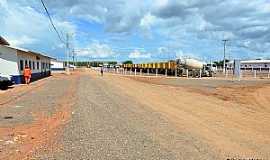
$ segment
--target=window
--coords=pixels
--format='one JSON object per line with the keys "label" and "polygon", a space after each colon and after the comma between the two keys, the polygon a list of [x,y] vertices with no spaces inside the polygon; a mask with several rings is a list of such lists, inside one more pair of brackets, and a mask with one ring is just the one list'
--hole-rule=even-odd
{"label": "window", "polygon": [[20,70],[23,71],[24,67],[23,60],[20,60]]}
{"label": "window", "polygon": [[29,68],[32,69],[32,64],[30,60],[29,63]]}
{"label": "window", "polygon": [[28,66],[28,62],[29,61],[25,60],[25,67]]}
{"label": "window", "polygon": [[40,66],[38,61],[37,64],[37,68],[39,71]]}
{"label": "window", "polygon": [[33,69],[34,71],[36,67],[35,66],[35,62],[33,60],[32,64],[33,62]]}

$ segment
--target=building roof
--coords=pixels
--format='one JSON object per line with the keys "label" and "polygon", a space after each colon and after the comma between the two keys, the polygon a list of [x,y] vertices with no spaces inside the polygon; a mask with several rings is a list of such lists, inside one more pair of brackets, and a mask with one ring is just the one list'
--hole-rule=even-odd
{"label": "building roof", "polygon": [[41,56],[46,57],[50,59],[56,59],[54,58],[53,58],[43,53],[39,53],[39,52],[32,51],[25,49],[13,46],[9,46],[11,45],[6,41],[8,40],[5,40],[1,35],[0,38],[0,45],[4,45],[6,47],[17,50],[22,51],[28,53],[34,54],[38,56]]}
{"label": "building roof", "polygon": [[241,61],[241,63],[250,64],[255,64],[258,63],[256,64],[266,63],[270,63],[270,60],[247,60],[245,61]]}
{"label": "building roof", "polygon": [[0,44],[3,45],[11,45],[6,41],[8,40],[5,40],[1,35],[0,37]]}
{"label": "building roof", "polygon": [[27,53],[33,54],[38,56],[42,56],[50,59],[56,59],[54,58],[53,58],[43,53],[39,53],[34,51],[32,51],[22,48],[11,46],[6,46],[6,47],[17,50],[17,51],[21,51]]}
{"label": "building roof", "polygon": [[[259,64],[270,63],[270,60],[244,60],[240,62],[243,64]],[[232,64],[235,62],[233,61],[228,62]]]}

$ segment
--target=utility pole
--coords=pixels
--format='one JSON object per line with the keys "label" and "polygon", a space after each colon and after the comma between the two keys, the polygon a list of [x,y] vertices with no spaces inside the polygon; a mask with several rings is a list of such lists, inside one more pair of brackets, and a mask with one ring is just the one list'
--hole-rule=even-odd
{"label": "utility pole", "polygon": [[223,64],[223,74],[227,73],[226,72],[226,45],[229,40],[223,39],[225,40],[221,40],[224,42],[224,51]]}
{"label": "utility pole", "polygon": [[73,48],[72,53],[73,65],[76,66],[75,63],[75,50]]}
{"label": "utility pole", "polygon": [[66,37],[66,60],[67,66],[66,71],[68,75],[70,74],[69,69],[69,35],[67,32]]}

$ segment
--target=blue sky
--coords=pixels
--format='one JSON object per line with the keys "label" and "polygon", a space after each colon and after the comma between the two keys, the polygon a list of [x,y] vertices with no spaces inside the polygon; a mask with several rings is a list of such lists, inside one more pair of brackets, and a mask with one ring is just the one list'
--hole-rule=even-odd
{"label": "blue sky", "polygon": [[[230,39],[227,48],[227,58],[234,59],[270,58],[270,4],[269,0],[177,0],[108,0],[104,1],[100,0],[64,0],[60,1],[44,0],[57,28],[61,33],[63,40],[66,33],[70,33],[72,47],[75,48],[76,53],[79,60],[115,60],[119,61],[130,60],[137,62],[162,61],[176,58],[177,57],[191,57],[200,59],[205,61],[216,60],[221,60],[223,56],[223,46],[222,39]],[[51,26],[40,1],[38,0],[0,0],[0,35],[4,37],[14,46],[30,49],[45,53],[51,56],[61,59],[65,59],[65,47],[59,40]]]}

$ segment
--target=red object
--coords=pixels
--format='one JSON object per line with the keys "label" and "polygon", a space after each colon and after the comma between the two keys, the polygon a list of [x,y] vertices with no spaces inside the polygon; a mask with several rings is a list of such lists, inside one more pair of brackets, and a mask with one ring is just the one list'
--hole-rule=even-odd
{"label": "red object", "polygon": [[25,68],[24,71],[24,77],[28,77],[31,78],[31,76],[32,72],[30,68]]}
{"label": "red object", "polygon": [[24,70],[23,74],[25,79],[25,83],[28,84],[29,84],[31,80],[31,76],[32,72],[30,68],[26,67]]}

